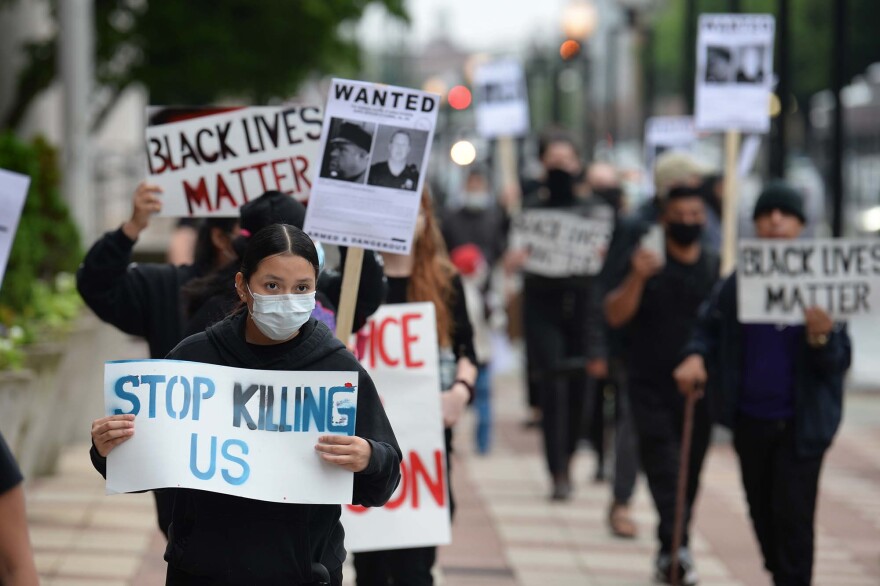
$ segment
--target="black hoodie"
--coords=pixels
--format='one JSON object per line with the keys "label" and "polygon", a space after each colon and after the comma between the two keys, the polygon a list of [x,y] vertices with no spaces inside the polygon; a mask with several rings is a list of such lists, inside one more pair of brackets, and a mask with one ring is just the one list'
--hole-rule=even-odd
{"label": "black hoodie", "polygon": [[[345,555],[340,505],[304,505],[267,502],[193,489],[177,489],[165,560],[176,569],[194,576],[209,578],[213,584],[278,584],[293,585],[311,582],[310,563],[319,561],[332,573],[342,565]],[[371,379],[361,365],[325,325],[311,318],[294,339],[277,345],[261,346],[245,342],[246,312],[239,312],[210,327],[206,331],[186,338],[167,357],[172,359],[263,370],[320,371],[355,371],[359,372],[356,435],[368,440],[373,450],[367,469],[354,475],[353,503],[365,506],[381,506],[390,498],[400,479],[401,452]],[[98,470],[106,476],[106,459],[101,458],[92,447],[92,460]]]}

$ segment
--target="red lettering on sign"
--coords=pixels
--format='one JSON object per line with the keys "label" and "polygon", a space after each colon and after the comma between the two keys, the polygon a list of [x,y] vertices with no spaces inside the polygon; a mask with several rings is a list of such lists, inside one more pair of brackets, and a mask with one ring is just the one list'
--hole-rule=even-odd
{"label": "red lettering on sign", "polygon": [[[436,506],[445,507],[447,491],[443,465],[443,450],[434,450],[433,455],[433,465],[432,469],[427,468],[420,455],[414,451],[410,451],[401,464],[401,482],[391,499],[383,507],[387,509],[395,510],[403,506],[413,509],[420,509],[423,505],[420,493],[420,484],[424,484]],[[358,505],[348,505],[348,511],[359,514],[365,513],[368,509]]]}
{"label": "red lettering on sign", "polygon": [[194,212],[194,203],[196,208],[207,207],[207,211],[212,211],[211,203],[205,179],[202,177],[196,187],[191,186],[187,181],[183,181],[184,188],[188,209],[191,216]]}
{"label": "red lettering on sign", "polygon": [[375,345],[378,347],[380,357],[385,364],[389,366],[395,366],[399,364],[399,359],[391,358],[386,351],[384,342],[385,338],[385,328],[392,323],[396,325],[398,323],[396,319],[392,317],[387,317],[379,325],[376,336],[374,338]]}
{"label": "red lettering on sign", "polygon": [[418,336],[410,334],[409,327],[409,322],[418,319],[422,316],[416,313],[407,313],[402,316],[402,332],[404,359],[407,368],[419,368],[424,366],[424,361],[417,361],[413,359],[411,349],[413,344],[419,340]]}

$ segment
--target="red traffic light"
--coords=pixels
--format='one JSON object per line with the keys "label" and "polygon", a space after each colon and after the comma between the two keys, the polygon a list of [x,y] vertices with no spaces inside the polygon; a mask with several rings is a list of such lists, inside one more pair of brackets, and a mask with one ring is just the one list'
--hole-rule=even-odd
{"label": "red traffic light", "polygon": [[447,96],[448,103],[453,109],[462,110],[468,108],[472,101],[471,91],[466,87],[462,85],[457,85],[450,89]]}

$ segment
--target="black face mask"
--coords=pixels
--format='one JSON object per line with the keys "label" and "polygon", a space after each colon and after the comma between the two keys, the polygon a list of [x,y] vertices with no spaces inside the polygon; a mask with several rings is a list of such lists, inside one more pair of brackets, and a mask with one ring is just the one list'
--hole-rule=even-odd
{"label": "black face mask", "polygon": [[593,193],[602,200],[613,208],[616,212],[620,210],[622,205],[623,190],[618,187],[610,187],[608,188],[601,188],[593,189]]}
{"label": "black face mask", "polygon": [[668,236],[677,244],[683,246],[688,246],[694,243],[701,237],[703,229],[703,224],[689,224],[687,223],[669,222],[666,231]]}
{"label": "black face mask", "polygon": [[575,179],[573,175],[563,170],[557,169],[553,169],[547,171],[546,186],[549,192],[549,201],[555,205],[570,205],[574,200],[574,192],[573,190]]}

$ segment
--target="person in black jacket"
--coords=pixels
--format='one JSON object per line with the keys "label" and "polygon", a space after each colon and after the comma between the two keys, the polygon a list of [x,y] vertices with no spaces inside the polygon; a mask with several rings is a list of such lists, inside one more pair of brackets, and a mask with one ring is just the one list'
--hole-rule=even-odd
{"label": "person in black jacket", "polygon": [[[170,359],[263,370],[308,371],[358,371],[357,428],[354,436],[322,436],[315,448],[321,458],[355,473],[352,503],[367,506],[381,506],[390,498],[400,479],[401,452],[369,375],[324,324],[311,317],[319,265],[316,248],[306,234],[291,225],[273,224],[251,237],[234,284],[242,304],[239,311],[201,333],[187,338],[168,355]],[[324,584],[341,585],[345,555],[340,506],[274,503],[191,489],[177,489],[165,558],[168,563],[166,584],[259,585],[291,585]],[[100,418],[93,423],[91,457],[96,468],[106,477],[106,456],[115,446],[133,436],[136,420],[131,414]]]}
{"label": "person in black jacket", "polygon": [[[734,431],[734,446],[740,460],[741,476],[754,529],[768,570],[777,586],[811,584],[814,549],[814,525],[819,479],[824,454],[831,443],[841,421],[844,377],[851,360],[851,347],[845,324],[835,324],[826,312],[816,307],[804,309],[804,325],[742,324],[737,319],[737,279],[735,273],[722,282],[702,309],[695,333],[683,351],[687,357],[675,371],[675,377],[681,392],[701,394],[708,377],[707,398],[712,419]],[[794,239],[800,235],[805,219],[802,198],[793,188],[781,182],[767,185],[756,203],[753,217],[758,238]]]}
{"label": "person in black jacket", "polygon": [[25,494],[23,486],[23,478],[14,457],[4,439],[0,433],[0,520],[0,584],[19,586],[38,586],[39,579],[29,538],[27,517],[25,507]]}
{"label": "person in black jacket", "polygon": [[[91,247],[77,272],[77,289],[87,305],[100,319],[128,334],[145,338],[151,358],[161,359],[184,338],[186,320],[181,303],[181,289],[192,280],[212,273],[236,258],[232,244],[238,225],[237,218],[212,218],[205,221],[199,229],[194,264],[177,266],[165,263],[132,264],[132,250],[140,234],[148,227],[151,215],[162,210],[161,188],[142,182],[134,193],[132,217],[115,231],[107,233]],[[158,526],[166,536],[171,517],[171,492],[155,493]]]}
{"label": "person in black jacket", "polygon": [[[605,339],[599,281],[596,276],[574,275],[557,277],[540,275],[526,271],[524,276],[523,311],[528,385],[531,404],[536,398],[540,405],[546,462],[552,481],[551,499],[559,501],[570,499],[571,492],[570,464],[582,431],[585,407],[591,384],[587,377],[602,378],[607,374]],[[613,222],[613,209],[596,197],[592,197],[582,179],[583,169],[571,137],[563,133],[544,136],[539,147],[539,155],[546,171],[544,180],[525,198],[523,210],[552,210],[576,216],[608,219]],[[505,260],[505,268],[509,271],[522,268],[530,253],[511,242]],[[588,197],[581,197],[576,191],[581,188],[585,189]]]}

